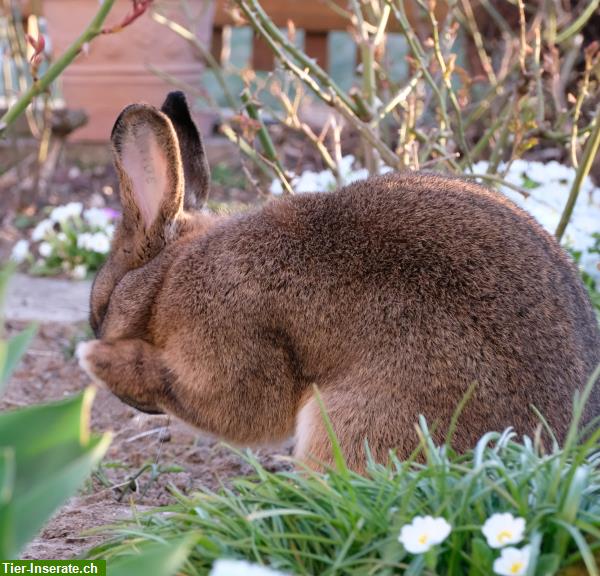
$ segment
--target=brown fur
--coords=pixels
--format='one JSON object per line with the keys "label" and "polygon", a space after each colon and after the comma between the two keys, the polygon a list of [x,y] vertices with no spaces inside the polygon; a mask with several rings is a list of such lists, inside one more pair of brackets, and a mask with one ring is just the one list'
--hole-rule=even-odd
{"label": "brown fur", "polygon": [[[79,353],[83,366],[122,399],[146,411],[167,411],[208,432],[238,443],[259,443],[297,434],[296,456],[311,461],[331,462],[329,443],[313,393],[313,385],[317,385],[351,467],[363,468],[365,439],[377,459],[384,462],[390,449],[405,457],[418,444],[414,424],[423,413],[441,441],[455,408],[473,381],[476,391],[460,420],[454,443],[460,451],[469,447],[486,431],[514,426],[519,433],[532,433],[538,422],[531,404],[543,413],[560,439],[570,422],[572,399],[600,360],[600,335],[590,303],[573,264],[554,240],[533,219],[497,193],[461,179],[409,172],[368,179],[332,193],[302,195],[281,199],[247,214],[218,219],[201,213],[182,212],[182,166],[170,164],[178,156],[178,140],[167,116],[150,107],[137,105],[132,116],[126,110],[115,126],[115,148],[125,214],[108,263],[99,274],[92,292],[92,324],[100,340],[85,344]],[[169,178],[155,222],[143,223],[132,199],[132,182],[122,168],[120,156],[133,123],[145,119],[169,162]],[[597,385],[589,404],[589,416],[600,414],[600,393]]]}

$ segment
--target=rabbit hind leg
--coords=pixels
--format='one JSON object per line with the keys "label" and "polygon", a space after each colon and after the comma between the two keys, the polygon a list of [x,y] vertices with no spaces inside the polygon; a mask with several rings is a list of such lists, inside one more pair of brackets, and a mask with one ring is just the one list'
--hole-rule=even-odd
{"label": "rabbit hind leg", "polygon": [[[367,464],[366,445],[376,462],[386,463],[390,450],[395,450],[400,457],[407,456],[416,447],[418,440],[414,427],[390,399],[373,389],[370,393],[368,389],[349,383],[326,387],[319,393],[348,467],[358,472],[364,472]],[[314,394],[310,394],[304,401],[296,419],[294,457],[313,468],[320,470],[334,464],[334,460],[331,442],[320,406]]]}

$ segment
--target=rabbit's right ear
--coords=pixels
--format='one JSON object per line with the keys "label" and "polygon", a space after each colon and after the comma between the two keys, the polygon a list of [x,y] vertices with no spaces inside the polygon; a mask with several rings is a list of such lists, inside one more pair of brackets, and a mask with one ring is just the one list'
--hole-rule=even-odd
{"label": "rabbit's right ear", "polygon": [[184,205],[186,210],[200,209],[208,197],[210,182],[210,170],[204,149],[202,139],[191,116],[184,92],[175,91],[168,94],[160,110],[167,115],[171,121],[177,134],[184,171],[185,188]]}
{"label": "rabbit's right ear", "polygon": [[183,209],[183,170],[176,133],[168,117],[150,105],[142,104],[133,104],[124,109],[116,121],[111,134],[114,156],[114,161],[120,183],[120,194],[123,211],[123,227],[136,238],[139,246],[164,244],[169,228]]}

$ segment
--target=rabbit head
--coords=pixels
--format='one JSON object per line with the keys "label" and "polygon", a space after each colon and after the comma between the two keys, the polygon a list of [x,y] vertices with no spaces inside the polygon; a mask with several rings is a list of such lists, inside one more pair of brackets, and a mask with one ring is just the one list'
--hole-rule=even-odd
{"label": "rabbit head", "polygon": [[154,258],[167,246],[194,230],[202,228],[204,221],[199,211],[208,196],[210,175],[201,137],[192,119],[184,94],[180,92],[170,92],[160,110],[147,104],[134,104],[125,108],[116,120],[111,136],[114,162],[120,185],[120,198],[123,214],[116,230],[107,262],[97,274],[92,291],[90,321],[94,332],[98,334],[114,289],[127,272],[145,265]]}

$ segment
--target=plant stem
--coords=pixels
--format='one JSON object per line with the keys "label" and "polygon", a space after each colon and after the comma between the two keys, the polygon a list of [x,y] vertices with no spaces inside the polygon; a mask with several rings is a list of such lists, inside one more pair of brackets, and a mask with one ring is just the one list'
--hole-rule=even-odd
{"label": "plant stem", "polygon": [[556,44],[561,44],[579,32],[593,15],[600,5],[600,0],[592,0],[578,18],[565,29],[556,36]]}
{"label": "plant stem", "polygon": [[0,137],[4,134],[6,128],[12,124],[27,108],[34,98],[44,92],[49,86],[65,69],[75,58],[81,50],[84,44],[89,42],[102,33],[102,26],[112,7],[116,0],[104,0],[97,13],[86,29],[53,64],[48,69],[46,73],[34,83],[4,115],[0,120]]}
{"label": "plant stem", "polygon": [[293,190],[285,175],[285,171],[279,160],[275,147],[265,125],[261,118],[256,105],[253,101],[248,90],[244,90],[241,94],[241,100],[249,117],[259,124],[258,137],[263,149],[265,155],[270,161],[274,165],[276,174],[281,182],[286,193],[293,194]]}
{"label": "plant stem", "polygon": [[[285,66],[289,68],[290,63],[283,58],[279,45],[288,54],[292,56],[301,66],[294,65],[295,69],[290,70],[296,74],[300,73],[300,77],[312,87],[320,82],[325,87],[331,90],[349,108],[354,111],[354,105],[351,99],[315,61],[307,56],[287,39],[273,23],[256,0],[234,0],[248,19],[249,23],[267,42]],[[315,91],[318,95],[320,91]]]}
{"label": "plant stem", "polygon": [[208,49],[206,48],[190,30],[171,20],[158,12],[152,11],[152,18],[157,22],[168,27],[171,30],[190,43],[197,50],[204,61],[213,73],[221,89],[229,107],[233,109],[238,109],[238,103],[228,88],[226,80],[219,64]]}
{"label": "plant stem", "polygon": [[600,146],[600,108],[596,115],[595,126],[586,143],[580,165],[578,169],[566,204],[555,233],[556,238],[560,242],[570,219],[583,182],[589,173],[596,155]]}
{"label": "plant stem", "polygon": [[273,175],[271,167],[252,147],[250,144],[234,131],[232,127],[228,124],[225,123],[220,126],[220,130],[229,141],[238,146],[241,151],[252,160],[261,171],[267,178],[272,179]]}
{"label": "plant stem", "polygon": [[370,126],[360,119],[356,110],[356,105],[350,97],[337,86],[327,73],[287,40],[266,14],[255,0],[235,0],[254,29],[268,43],[272,50],[283,66],[305,84],[322,100],[330,106],[334,107],[379,153],[384,161],[391,166],[400,168],[400,160],[396,155],[373,131]]}

